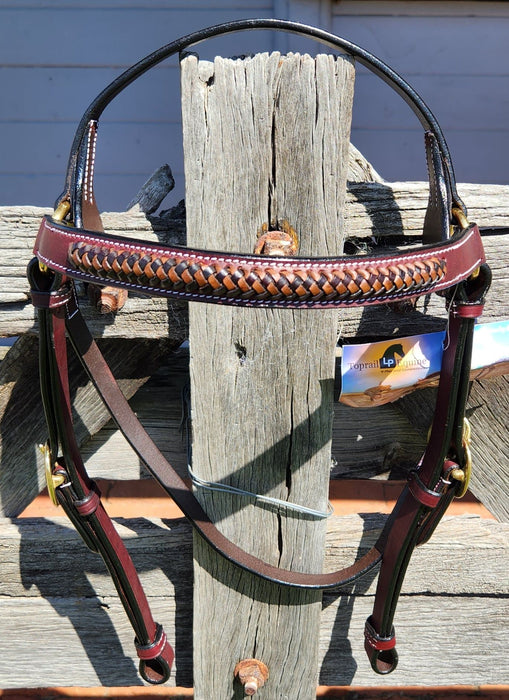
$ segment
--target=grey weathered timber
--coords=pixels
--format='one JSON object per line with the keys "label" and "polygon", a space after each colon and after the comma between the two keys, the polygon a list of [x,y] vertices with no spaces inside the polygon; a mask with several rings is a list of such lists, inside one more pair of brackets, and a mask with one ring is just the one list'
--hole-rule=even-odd
{"label": "grey weathered timber", "polygon": [[[418,400],[420,392],[416,392],[406,399],[368,409],[351,407],[335,401],[332,438],[332,453],[335,464],[331,473],[333,477],[362,478],[390,474],[392,478],[404,478],[408,469],[413,468],[419,459],[426,442],[426,436],[432,415],[434,390],[424,390],[422,400]],[[148,431],[174,466],[184,475],[186,464],[186,443],[182,429],[182,388],[189,382],[188,365],[188,352],[183,348],[169,356],[158,372],[133,397],[131,405]],[[137,479],[140,473],[139,461],[112,424],[108,424],[84,444],[83,453],[91,472],[97,477],[108,479],[122,478]],[[494,395],[489,389],[494,378],[476,381],[473,391],[487,392],[483,402],[488,406],[495,397],[492,412],[477,411],[472,417],[476,425],[474,429],[485,434],[485,442],[492,444],[492,450],[498,450],[499,432],[494,414],[504,419],[507,413],[498,409],[504,402],[503,395]],[[499,457],[494,459],[497,464],[508,454],[502,442]],[[336,375],[340,372],[339,359],[336,366]],[[478,449],[474,440],[474,455]],[[478,396],[473,402],[478,406]]]}
{"label": "grey weathered timber", "polygon": [[[216,59],[213,64],[188,57],[182,63],[183,123],[188,245],[252,253],[262,224],[278,229],[287,221],[297,231],[300,255],[340,254],[341,250],[354,68],[349,60],[273,53],[240,60]],[[337,314],[334,310],[321,313],[190,305],[190,368],[193,435],[193,469],[199,478],[327,511]],[[320,594],[277,588],[227,563],[197,536],[195,540],[194,683],[196,699],[243,698],[244,688],[234,681],[234,668],[241,659],[256,657],[268,666],[270,676],[264,698],[316,697]],[[321,571],[323,555],[324,521],[272,508],[258,508],[250,498],[198,488],[197,497],[224,534],[259,557],[288,569]]]}
{"label": "grey weathered timber", "polygon": [[[432,415],[435,391],[428,389],[415,392],[393,403],[366,409],[335,403],[332,438],[333,478],[368,478],[377,475],[383,478],[405,478],[407,471],[415,466],[423,451]],[[37,349],[36,337],[21,338],[7,355],[4,366],[0,365],[2,420],[2,468],[0,472],[0,490],[5,515],[15,515],[30,503],[42,486],[38,451],[34,446],[46,438],[46,430],[38,398]],[[186,448],[182,425],[182,389],[189,381],[187,351],[182,350],[161,356],[162,347],[157,342],[117,340],[104,342],[120,363],[139,356],[144,369],[139,378],[130,377],[130,389],[124,367],[122,386],[131,395],[136,387],[140,387],[132,399],[132,405],[143,424],[166,456],[183,476],[186,472]],[[509,483],[507,433],[507,378],[488,375],[473,382],[468,414],[472,417],[474,469],[471,490],[499,519],[507,521]],[[94,477],[109,479],[135,479],[146,473],[135,454],[111,421],[98,429],[107,416],[90,387],[80,386],[75,395],[78,420],[77,426],[87,467]],[[155,369],[160,361],[160,369],[145,383],[147,361],[150,355]]]}
{"label": "grey weathered timber", "polygon": [[469,398],[469,414],[472,426],[472,450],[474,466],[470,489],[500,521],[509,522],[509,412],[508,408],[509,386],[509,375],[474,382]]}
{"label": "grey weathered timber", "polygon": [[[39,389],[38,349],[38,337],[27,334],[20,337],[0,364],[0,514],[12,517],[18,515],[40,492],[44,485],[44,471],[42,467],[42,457],[36,445],[45,443],[48,438]],[[182,339],[178,340],[101,340],[99,345],[105,356],[125,395],[130,399],[158,368],[171,351]],[[69,363],[71,394],[74,401],[74,422],[78,443],[84,443],[108,421],[109,415],[71,350]]]}
{"label": "grey weathered timber", "polygon": [[[38,686],[45,677],[48,684],[76,685],[74,669],[53,662],[52,644],[76,658],[85,685],[138,683],[131,655],[132,633],[115,598],[101,600],[108,605],[123,647],[107,641],[100,627],[108,611],[88,592],[78,600],[69,595],[48,599],[18,602],[3,590],[1,620],[15,619],[24,650],[34,648],[34,657],[43,661],[30,667],[30,674],[6,681],[4,686],[27,683]],[[494,640],[492,657],[502,645],[497,617],[506,614],[507,599],[484,596],[485,587],[474,582],[470,597],[456,608],[445,590],[439,599],[420,595],[408,599],[408,616],[398,622],[398,636],[408,627],[408,642],[417,646],[414,614],[425,619],[426,642],[433,655],[428,657],[429,668],[421,677],[414,667],[404,678],[389,677],[388,683],[436,683],[437,675],[441,682],[503,682],[504,677],[496,677],[498,662],[481,677],[475,665],[465,666],[475,656],[476,634]],[[333,435],[334,476],[363,477],[374,475],[404,478],[406,468],[415,463],[425,443],[434,391],[425,389],[389,405],[366,410],[336,404]],[[23,424],[19,442],[9,441],[11,456],[27,445],[25,456],[8,469],[2,452],[2,496],[9,492],[14,496],[15,512],[37,492],[40,481],[36,464],[36,432],[45,437],[40,407],[32,389],[34,385],[34,339],[24,339],[28,353],[19,346],[8,354],[10,371],[2,370],[2,421],[5,428]],[[508,518],[507,378],[489,379],[474,382],[469,408],[473,421],[474,474],[471,489],[501,521]],[[16,335],[34,329],[33,311],[28,301],[24,270],[43,209],[30,207],[0,207],[0,241],[3,263],[0,269],[0,335]],[[373,228],[379,236],[396,232],[418,233],[427,197],[426,183],[349,183],[345,213],[348,233],[369,236]],[[134,407],[173,464],[185,469],[185,444],[180,430],[181,414],[180,389],[187,373],[180,363],[169,384],[165,373],[144,385],[134,397]],[[163,338],[176,333],[186,336],[187,312],[161,300],[133,298],[116,317],[103,317],[84,306],[95,336],[117,338]],[[363,337],[390,332],[408,334],[441,326],[442,301],[420,301],[416,312],[402,316],[386,308],[340,313],[342,335]],[[116,430],[109,423],[83,446],[92,473],[109,478],[138,478],[141,466]],[[177,232],[179,241],[186,239],[182,208],[168,216],[148,217],[136,212],[104,214],[105,226],[110,231],[164,242]],[[473,219],[485,225],[508,225],[509,186],[459,185]],[[485,237],[486,253],[494,271],[494,282],[483,321],[508,319],[508,236]],[[348,682],[353,665],[347,642],[341,642],[342,660],[327,654],[328,671],[322,671],[321,682]],[[444,641],[444,646],[456,649],[459,666],[451,667],[436,645],[434,615],[439,605],[445,631],[454,629],[454,618],[458,615],[459,634]],[[40,571],[37,579],[44,595],[45,577],[68,560],[62,549],[70,531],[66,526],[57,542],[60,554],[36,558]],[[464,573],[478,562],[488,573],[500,559],[500,552],[493,551],[493,560],[479,560],[479,549],[470,550],[470,541],[451,547],[466,558],[456,560]],[[177,664],[190,679],[189,633],[177,632],[177,639],[185,648],[177,657]],[[81,405],[78,394],[77,412],[84,424],[97,415],[94,401]],[[166,598],[167,580],[152,600],[158,612],[174,604]],[[360,663],[352,681],[373,685],[373,674]],[[25,540],[20,552],[10,543],[13,559],[26,561],[32,550]],[[24,586],[35,595],[41,594],[30,578],[35,572],[27,569]],[[468,539],[481,537],[468,521],[464,526]],[[464,636],[471,652],[464,657],[457,645]],[[423,568],[428,576],[441,559],[428,560]],[[84,608],[92,611],[89,630],[83,628]],[[345,594],[346,611],[338,613],[348,627],[349,599]],[[364,658],[356,637],[355,661]],[[333,634],[345,637],[339,618]],[[448,580],[448,559],[444,561],[443,582]],[[364,609],[356,618],[360,631],[365,615]],[[45,633],[47,610],[54,616]],[[178,592],[183,616],[189,615]],[[17,383],[20,379],[28,384],[23,391]],[[117,347],[120,359],[127,345]],[[80,638],[66,616],[76,623]],[[16,653],[2,641],[0,648]],[[448,543],[440,541],[437,546],[443,551]],[[58,642],[56,628],[65,636]],[[115,671],[107,664],[114,657]],[[13,668],[9,657],[4,669]],[[42,521],[37,524],[46,538]],[[96,654],[91,643],[99,644]],[[407,598],[399,612],[406,610]],[[357,615],[354,600],[353,619]]]}
{"label": "grey weathered timber", "polygon": [[[490,511],[500,521],[509,522],[509,413],[507,409],[509,392],[509,376],[505,374],[501,376],[477,379],[472,384],[467,406],[467,413],[472,429],[472,456],[473,466],[470,490]],[[434,390],[425,390],[421,392],[415,392],[403,398],[398,404],[413,429],[421,432],[421,439],[425,439],[423,431],[431,423],[435,394]]]}
{"label": "grey weathered timber", "polygon": [[[35,311],[30,303],[25,272],[37,226],[31,212],[25,231],[26,220],[23,214],[1,216],[0,246],[10,253],[3,258],[5,277],[1,278],[0,307],[9,320],[2,335],[17,335],[14,309],[20,306],[14,299],[25,298],[21,305],[31,317],[29,331],[19,337],[0,365],[0,514],[11,517],[19,514],[43,488],[43,475],[41,456],[36,446],[46,441],[47,433],[39,390],[37,323]],[[107,330],[116,317],[114,314],[103,315],[96,311],[78,284],[78,290],[84,314],[126,396],[130,398],[161,365],[172,349],[178,347],[187,336],[187,307],[183,303],[158,305],[156,313],[149,300],[132,300],[140,319],[147,329],[147,333],[138,338],[129,332],[123,336],[112,338]],[[74,403],[74,419],[78,441],[83,444],[109,420],[108,413],[71,350],[70,355],[71,390]],[[176,209],[166,217],[172,222],[172,230],[164,240],[183,242],[183,228],[180,210]],[[18,260],[14,260],[8,242],[14,238],[22,247]],[[159,332],[151,332],[156,316]],[[109,226],[115,225],[115,215],[108,219]],[[25,232],[18,240],[15,233],[18,229]],[[130,328],[130,323],[126,322],[126,314],[123,318],[126,330]],[[160,332],[165,324],[167,333]],[[36,218],[40,218],[41,212],[37,211]],[[22,286],[26,290],[20,294]]]}
{"label": "grey weathered timber", "polygon": [[[430,542],[416,551],[409,567],[395,621],[400,659],[398,669],[388,677],[374,676],[362,648],[364,621],[371,609],[376,582],[373,573],[341,592],[324,594],[320,625],[320,683],[331,685],[393,686],[504,683],[509,676],[508,656],[500,653],[506,643],[506,629],[501,622],[507,614],[509,551],[509,525],[465,515],[444,518]],[[0,647],[2,651],[0,687],[105,686],[140,685],[132,643],[132,631],[101,558],[87,550],[65,516],[48,519],[0,519]],[[192,686],[192,538],[189,524],[181,520],[166,521],[142,519],[117,521],[117,526],[137,566],[155,616],[163,623],[172,643],[176,641],[176,667],[169,684]],[[328,570],[344,565],[376,540],[385,517],[367,513],[328,520],[325,563]],[[30,660],[19,673],[19,660],[29,649]],[[226,642],[218,629],[213,652]],[[485,663],[485,659],[496,659],[496,663]]]}
{"label": "grey weathered timber", "polygon": [[[37,326],[34,310],[30,302],[28,283],[26,277],[26,267],[33,255],[32,250],[42,216],[52,211],[36,207],[0,207],[0,251],[3,264],[0,268],[0,336],[5,337],[21,335],[26,332],[36,332]],[[89,302],[80,285],[78,285],[82,310],[94,336],[99,337],[144,338],[166,338],[187,333],[187,307],[180,302],[169,304],[165,301],[141,298],[137,294],[130,298],[121,316],[98,314]],[[142,239],[169,244],[185,242],[185,225],[181,206],[166,212],[163,228],[159,219],[151,220],[137,208],[127,212],[102,214],[107,231],[118,235],[131,235]]]}
{"label": "grey weathered timber", "polygon": [[175,183],[171,169],[169,165],[165,164],[156,170],[153,174],[144,184],[138,193],[129,204],[127,209],[130,210],[136,207],[145,214],[152,214],[158,209],[164,199],[174,187]]}
{"label": "grey weathered timber", "polygon": [[[373,182],[349,182],[344,210],[346,236],[362,237],[361,246],[372,245],[371,236],[405,235],[420,235],[428,196],[428,186],[426,182],[381,183],[366,164],[359,165],[355,151],[351,149],[349,163],[349,179],[365,176]],[[50,212],[40,207],[0,207],[0,251],[3,259],[0,268],[0,336],[18,335],[34,329],[34,313],[29,301],[25,270],[30,259],[33,244],[42,215]],[[102,337],[166,337],[183,323],[182,304],[163,300],[131,297],[120,315],[106,317],[93,313],[83,299],[86,316],[94,335]],[[147,216],[136,208],[128,212],[115,212],[102,214],[105,229],[113,234],[128,235],[160,243],[185,242],[185,226],[183,206],[157,216]],[[459,190],[469,209],[469,218],[484,226],[509,226],[509,186],[460,184]],[[509,258],[509,235],[491,235],[484,240],[487,255],[494,274],[493,292],[488,298],[483,321],[509,319],[509,274],[506,262]],[[401,324],[401,314],[394,314],[389,308],[344,309],[338,314],[340,334],[345,337],[368,333],[372,335],[394,332]],[[410,334],[438,328],[444,315],[443,302],[433,295],[428,299],[419,299],[415,313],[405,315],[404,322]],[[211,248],[219,249],[219,240],[215,240]]]}

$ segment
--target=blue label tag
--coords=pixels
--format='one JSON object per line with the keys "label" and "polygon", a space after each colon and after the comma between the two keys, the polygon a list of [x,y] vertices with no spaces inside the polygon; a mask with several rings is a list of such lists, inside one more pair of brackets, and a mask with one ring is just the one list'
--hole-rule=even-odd
{"label": "blue label tag", "polygon": [[[446,343],[446,332],[437,332],[365,344],[349,345],[343,346],[341,369],[342,385],[339,401],[354,406],[371,406],[393,401],[421,385],[430,385],[437,382],[439,377],[444,343]],[[476,325],[474,331],[472,362],[472,369],[478,369],[500,363],[509,361],[509,321]]]}

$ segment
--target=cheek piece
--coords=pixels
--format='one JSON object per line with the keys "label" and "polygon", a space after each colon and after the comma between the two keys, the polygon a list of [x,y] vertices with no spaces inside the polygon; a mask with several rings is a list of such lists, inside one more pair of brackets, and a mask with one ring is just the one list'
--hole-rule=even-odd
{"label": "cheek piece", "polygon": [[[268,19],[249,19],[210,27],[171,42],[132,66],[103,90],[84,113],[72,144],[64,191],[57,200],[54,215],[43,217],[28,272],[32,302],[38,311],[40,334],[40,383],[49,439],[43,449],[49,490],[56,504],[61,504],[89,548],[102,555],[133,628],[141,676],[149,683],[163,683],[169,679],[174,655],[162,626],[155,622],[132,561],[103,506],[99,490],[87,474],[74,431],[67,365],[67,337],[119,428],[144,464],[214,550],[231,562],[277,585],[311,589],[330,589],[353,581],[377,565],[381,565],[373,611],[365,626],[365,648],[374,672],[387,674],[398,665],[393,620],[400,589],[414,547],[428,540],[453,497],[466,490],[470,463],[465,407],[468,390],[473,326],[482,309],[490,278],[478,226],[468,221],[466,209],[457,194],[452,163],[445,139],[436,119],[416,92],[393,70],[363,48],[323,30],[287,21]],[[308,574],[278,568],[248,553],[221,534],[187,486],[151,440],[120,391],[81,314],[74,290],[74,280],[122,288],[153,296],[250,307],[328,308],[377,304],[409,299],[435,292],[443,295],[448,313],[449,343],[444,351],[435,411],[427,449],[408,481],[375,546],[348,568],[328,574]],[[351,55],[404,98],[423,126],[430,191],[429,203],[424,221],[422,246],[404,254],[324,258],[274,257],[196,250],[180,246],[166,247],[104,233],[92,188],[98,121],[105,107],[128,85],[161,61],[213,37],[257,29],[282,31],[316,40],[321,45]]]}

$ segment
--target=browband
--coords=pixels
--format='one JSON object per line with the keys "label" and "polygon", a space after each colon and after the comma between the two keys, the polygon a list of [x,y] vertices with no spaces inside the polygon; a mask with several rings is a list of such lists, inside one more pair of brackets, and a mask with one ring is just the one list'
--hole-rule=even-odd
{"label": "browband", "polygon": [[36,256],[46,266],[67,276],[87,282],[117,286],[150,295],[244,306],[301,307],[318,306],[322,308],[379,303],[407,299],[427,293],[442,291],[466,278],[485,261],[481,238],[477,225],[472,225],[457,233],[446,243],[424,246],[415,251],[388,256],[369,257],[302,258],[255,256],[155,245],[140,240],[100,234],[82,229],[71,228],[44,216],[34,250]]}
{"label": "browband", "polygon": [[[281,585],[321,589],[338,587],[361,576],[382,561],[373,611],[365,626],[365,647],[372,666],[377,673],[390,673],[397,665],[393,619],[405,572],[414,547],[429,538],[453,497],[467,489],[470,459],[464,411],[468,392],[473,325],[482,310],[490,278],[478,226],[467,221],[465,208],[457,194],[454,173],[447,145],[436,119],[416,92],[392,69],[364,49],[320,29],[282,20],[250,19],[220,25],[189,34],[147,56],[117,78],[91,104],[80,122],[71,148],[65,190],[57,200],[55,214],[42,220],[28,272],[33,302],[39,313],[41,391],[48,428],[48,442],[44,449],[49,490],[66,511],[88,546],[103,555],[135,633],[142,677],[152,684],[168,680],[174,655],[163,629],[154,621],[131,558],[104,509],[96,486],[87,474],[74,433],[67,366],[67,336],[110,413],[139,457],[200,533],[218,553],[248,571]],[[388,303],[435,292],[445,295],[448,312],[448,342],[443,354],[437,402],[428,445],[374,547],[350,567],[330,574],[310,574],[280,569],[249,554],[223,536],[205,512],[192,491],[155,446],[124,398],[81,315],[71,280],[115,286],[152,296],[243,306],[323,308]],[[107,105],[131,82],[165,58],[183,52],[208,38],[251,29],[276,29],[307,37],[355,57],[401,95],[416,114],[425,131],[425,143],[431,193],[423,227],[423,245],[389,254],[311,258],[281,257],[191,249],[183,246],[164,246],[104,233],[92,189],[98,119]]]}

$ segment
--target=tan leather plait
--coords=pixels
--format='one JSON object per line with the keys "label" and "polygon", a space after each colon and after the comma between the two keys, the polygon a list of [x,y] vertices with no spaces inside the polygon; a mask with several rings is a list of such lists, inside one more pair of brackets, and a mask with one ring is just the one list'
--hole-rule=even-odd
{"label": "tan leather plait", "polygon": [[411,293],[422,294],[431,290],[446,274],[446,262],[437,256],[393,264],[367,262],[364,266],[358,259],[340,268],[329,265],[318,266],[303,259],[301,266],[276,264],[268,257],[267,264],[240,259],[225,263],[206,257],[169,257],[144,251],[122,250],[76,242],[69,247],[69,263],[78,270],[101,279],[130,284],[142,290],[165,289],[205,297],[260,301],[289,302],[345,302],[397,297]]}

